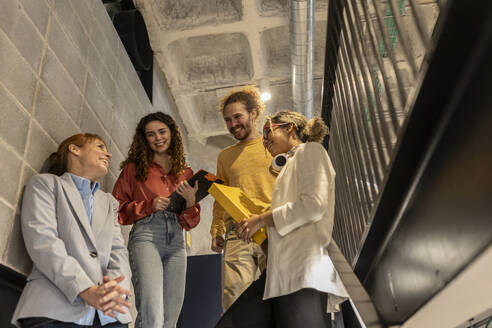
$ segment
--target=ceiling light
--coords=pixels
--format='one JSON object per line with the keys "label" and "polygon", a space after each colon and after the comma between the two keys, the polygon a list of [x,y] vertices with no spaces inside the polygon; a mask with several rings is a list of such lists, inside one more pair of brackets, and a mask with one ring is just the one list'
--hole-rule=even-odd
{"label": "ceiling light", "polygon": [[272,97],[270,91],[270,84],[268,79],[261,79],[259,82],[259,88],[261,93],[260,96],[262,101],[264,102],[269,101]]}
{"label": "ceiling light", "polygon": [[271,99],[271,94],[268,92],[265,92],[261,93],[260,97],[263,102],[265,102]]}

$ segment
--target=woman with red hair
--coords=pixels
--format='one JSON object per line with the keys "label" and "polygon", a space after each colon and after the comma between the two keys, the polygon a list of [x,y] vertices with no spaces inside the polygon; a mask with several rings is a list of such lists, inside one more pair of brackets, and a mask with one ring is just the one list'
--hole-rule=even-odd
{"label": "woman with red hair", "polygon": [[40,174],[32,177],[27,184],[22,203],[21,218],[22,232],[27,251],[33,262],[33,267],[14,314],[12,322],[18,326],[28,328],[56,328],[97,327],[119,328],[126,327],[131,318],[127,308],[131,304],[126,300],[129,294],[131,274],[127,252],[117,219],[118,203],[111,195],[100,190],[98,181],[107,174],[111,156],[103,140],[98,135],[82,133],[70,137],[60,144],[57,151],[50,156],[51,164],[48,174]]}

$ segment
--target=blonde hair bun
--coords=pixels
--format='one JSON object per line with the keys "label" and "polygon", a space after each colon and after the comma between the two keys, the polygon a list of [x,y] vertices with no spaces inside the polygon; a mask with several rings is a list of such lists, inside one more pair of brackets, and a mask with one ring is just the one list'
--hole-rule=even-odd
{"label": "blonde hair bun", "polygon": [[329,134],[329,130],[323,120],[319,117],[314,117],[308,121],[305,116],[300,113],[293,111],[287,110],[276,112],[273,116],[267,118],[267,122],[280,123],[292,123],[295,127],[298,138],[303,142],[322,142],[324,137]]}

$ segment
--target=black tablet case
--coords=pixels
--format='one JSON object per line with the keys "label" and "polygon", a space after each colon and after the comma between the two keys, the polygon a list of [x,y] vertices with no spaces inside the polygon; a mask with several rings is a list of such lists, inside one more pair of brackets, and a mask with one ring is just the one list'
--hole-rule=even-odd
{"label": "black tablet case", "polygon": [[[192,187],[196,181],[198,184],[198,189],[195,196],[197,203],[209,194],[208,191],[211,185],[215,183],[223,184],[224,182],[216,176],[204,170],[200,170],[189,179],[188,182]],[[175,191],[171,194],[170,198],[170,202],[166,210],[179,214],[185,209],[186,202],[184,198]]]}

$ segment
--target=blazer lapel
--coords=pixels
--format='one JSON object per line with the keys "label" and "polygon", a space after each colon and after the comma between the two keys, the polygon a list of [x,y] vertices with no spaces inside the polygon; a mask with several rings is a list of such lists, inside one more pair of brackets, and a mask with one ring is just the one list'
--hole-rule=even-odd
{"label": "blazer lapel", "polygon": [[96,246],[94,235],[83,203],[82,198],[70,175],[66,173],[61,176],[62,180],[62,185],[66,195],[68,203],[71,205],[77,219],[93,245],[93,247],[97,247]]}

